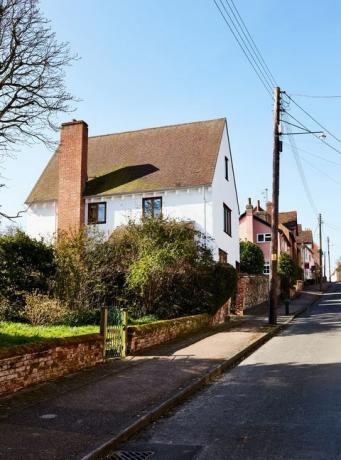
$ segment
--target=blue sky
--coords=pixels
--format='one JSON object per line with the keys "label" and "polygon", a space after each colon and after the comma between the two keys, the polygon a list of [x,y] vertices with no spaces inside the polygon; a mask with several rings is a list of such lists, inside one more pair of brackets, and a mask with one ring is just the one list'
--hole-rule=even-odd
{"label": "blue sky", "polygon": [[[267,187],[271,191],[272,121],[272,103],[238,47],[211,0],[103,0],[95,2],[88,0],[42,0],[41,7],[61,41],[69,41],[72,49],[82,58],[67,70],[67,87],[82,101],[76,104],[76,112],[59,118],[61,122],[72,118],[83,119],[88,123],[91,135],[227,116],[240,203],[243,211],[247,198],[263,200],[262,192]],[[289,93],[319,95],[341,95],[340,31],[341,3],[337,1],[312,2],[307,0],[281,2],[272,0],[234,0],[280,86]],[[324,237],[330,235],[333,261],[341,256],[341,226],[339,197],[341,189],[341,157],[310,136],[297,136],[297,146],[325,159],[301,152],[305,172],[315,204],[325,220]],[[52,153],[40,144],[32,147],[18,147],[15,159],[5,160],[2,173],[6,178],[7,189],[1,191],[0,200],[4,210],[13,213],[22,208],[25,199]],[[305,227],[311,227],[317,240],[317,219],[308,202],[291,152],[286,144],[281,158],[281,187],[280,210],[297,209],[300,223]],[[332,131],[341,137],[340,118],[341,98],[327,99],[297,98],[299,102]],[[317,129],[301,112],[292,111],[305,125]]]}

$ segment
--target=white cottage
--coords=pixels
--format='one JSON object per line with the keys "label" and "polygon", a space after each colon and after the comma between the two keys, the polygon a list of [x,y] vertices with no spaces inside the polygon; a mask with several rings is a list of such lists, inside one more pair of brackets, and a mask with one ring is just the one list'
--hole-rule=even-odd
{"label": "white cottage", "polygon": [[58,230],[77,228],[84,224],[96,226],[107,234],[117,227],[125,224],[131,218],[138,218],[143,214],[156,216],[161,213],[165,216],[192,222],[202,233],[211,238],[215,258],[236,265],[239,261],[239,208],[226,119],[220,119],[113,134],[89,137],[87,125],[83,120],[62,124],[60,144],[27,199],[28,208],[27,231],[33,237],[51,238]]}

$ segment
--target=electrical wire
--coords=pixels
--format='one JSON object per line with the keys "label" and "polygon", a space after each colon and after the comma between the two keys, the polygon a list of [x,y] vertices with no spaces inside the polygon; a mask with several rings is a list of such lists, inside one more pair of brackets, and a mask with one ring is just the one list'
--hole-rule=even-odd
{"label": "electrical wire", "polygon": [[[317,216],[318,214],[317,208],[315,204],[306,179],[301,161],[296,145],[295,141],[292,135],[289,135],[289,139],[291,150],[292,150],[297,167],[301,180],[303,186],[308,200],[311,207],[315,215]],[[289,134],[291,134],[291,129],[290,125],[284,127]]]}
{"label": "electrical wire", "polygon": [[317,120],[306,110],[301,106],[291,97],[286,93],[285,92],[286,95],[290,100],[292,102],[302,111],[313,121],[321,128],[333,138],[338,142],[341,144],[341,139],[336,136],[329,130]]}
{"label": "electrical wire", "polygon": [[[311,152],[307,151],[306,149],[300,148],[296,146],[297,150],[301,152],[305,153],[309,155],[322,160],[331,164],[341,167],[341,163],[330,160],[329,159]],[[290,144],[288,142],[282,141],[284,145],[286,145],[290,146]]]}
{"label": "electrical wire", "polygon": [[316,170],[316,171],[330,179],[330,180],[341,187],[341,182],[338,181],[332,177],[327,173],[321,170],[317,167],[307,160],[305,159],[301,159],[306,163],[312,168]]}
{"label": "electrical wire", "polygon": [[292,96],[299,97],[311,98],[324,99],[341,98],[341,95],[315,95],[299,94],[291,93]]}
{"label": "electrical wire", "polygon": [[325,145],[332,149],[333,150],[340,155],[341,155],[341,151],[339,150],[335,147],[319,137],[319,136],[314,133],[313,133],[301,122],[290,113],[286,110],[283,110],[286,114],[287,115],[293,119],[298,123],[299,123],[304,130],[308,131],[317,139]]}
{"label": "electrical wire", "polygon": [[[271,98],[272,99],[273,99],[272,90],[271,85],[270,85],[268,80],[263,78],[253,63],[247,52],[236,34],[233,29],[228,20],[225,16],[222,10],[219,6],[216,0],[213,0],[214,3],[221,15],[224,21],[228,27],[237,42],[243,53],[249,62],[254,71],[258,77],[258,78],[264,87],[264,88]],[[219,1],[226,12],[226,9],[223,4],[221,0]]]}
{"label": "electrical wire", "polygon": [[240,30],[247,41],[253,52],[255,57],[257,58],[258,62],[266,74],[272,86],[278,86],[278,85],[273,75],[265,61],[260,51],[252,37],[233,0],[225,0],[225,2],[228,6],[235,19],[236,20]]}

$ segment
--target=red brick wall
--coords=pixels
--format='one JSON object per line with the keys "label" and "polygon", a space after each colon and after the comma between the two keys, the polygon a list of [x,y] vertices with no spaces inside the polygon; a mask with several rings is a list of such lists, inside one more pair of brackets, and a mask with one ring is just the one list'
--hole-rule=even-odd
{"label": "red brick wall", "polygon": [[61,131],[61,142],[58,150],[59,172],[58,207],[58,230],[67,231],[71,229],[79,229],[85,222],[85,206],[84,193],[87,176],[88,125],[83,121],[75,121],[62,124]]}
{"label": "red brick wall", "polygon": [[229,320],[229,301],[213,315],[203,314],[178,318],[171,320],[157,321],[159,322],[137,326],[129,326],[128,329],[128,345],[127,343],[128,352],[132,353],[143,350],[152,346],[159,345],[179,337],[192,334],[202,329],[222,324]]}
{"label": "red brick wall", "polygon": [[11,347],[0,351],[0,395],[9,394],[33,384],[53,379],[84,368],[93,366],[103,361],[103,338],[98,334],[93,334],[82,336],[55,340],[52,342],[46,342],[22,346]]}
{"label": "red brick wall", "polygon": [[243,315],[243,311],[248,308],[262,304],[268,300],[268,296],[269,284],[268,286],[269,278],[265,275],[247,275],[241,274],[238,279],[237,288],[236,302],[234,312],[235,314],[240,316]]}

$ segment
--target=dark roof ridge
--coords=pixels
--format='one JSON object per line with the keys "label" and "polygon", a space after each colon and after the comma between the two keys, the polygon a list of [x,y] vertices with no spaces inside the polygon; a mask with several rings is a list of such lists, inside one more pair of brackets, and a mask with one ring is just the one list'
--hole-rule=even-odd
{"label": "dark roof ridge", "polygon": [[166,125],[150,127],[151,128],[143,128],[132,130],[102,134],[97,135],[93,136],[89,136],[88,139],[92,139],[94,138],[110,136],[127,134],[153,130],[157,129],[170,128],[175,127],[186,126],[195,124],[213,122],[226,120],[226,117],[221,117],[215,119],[201,120],[183,123],[178,123]]}

